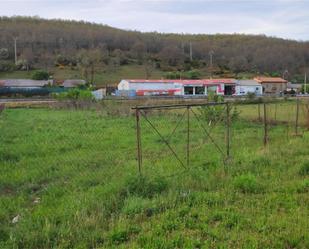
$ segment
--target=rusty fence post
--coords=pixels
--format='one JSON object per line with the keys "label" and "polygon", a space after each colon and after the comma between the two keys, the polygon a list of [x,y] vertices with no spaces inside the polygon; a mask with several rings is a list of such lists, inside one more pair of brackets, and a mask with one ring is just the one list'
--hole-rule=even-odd
{"label": "rusty fence post", "polygon": [[187,161],[187,168],[189,168],[190,158],[190,106],[187,106],[187,159],[186,157]]}
{"label": "rusty fence post", "polygon": [[230,156],[230,106],[228,102],[226,104],[226,148],[227,158],[231,157]]}
{"label": "rusty fence post", "polygon": [[140,175],[141,175],[142,161],[142,156],[141,139],[141,135],[140,118],[140,112],[138,108],[136,108],[136,126],[137,144],[137,152],[138,170]]}
{"label": "rusty fence post", "polygon": [[299,98],[297,98],[296,105],[296,113],[295,128],[295,134],[297,137],[298,133],[298,129],[299,117]]}
{"label": "rusty fence post", "polygon": [[277,101],[275,104],[275,110],[274,117],[276,123],[277,121]]}
{"label": "rusty fence post", "polygon": [[260,109],[260,103],[258,103],[258,120],[261,121],[261,109],[260,111],[261,107]]}
{"label": "rusty fence post", "polygon": [[268,142],[268,134],[267,119],[267,112],[266,103],[264,103],[264,146],[266,146]]}

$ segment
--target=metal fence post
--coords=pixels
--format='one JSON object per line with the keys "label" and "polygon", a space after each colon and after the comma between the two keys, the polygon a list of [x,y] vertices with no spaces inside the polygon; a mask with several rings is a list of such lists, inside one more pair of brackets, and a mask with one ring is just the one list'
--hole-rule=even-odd
{"label": "metal fence post", "polygon": [[230,106],[228,102],[226,104],[226,134],[227,132],[226,136],[227,156],[228,159],[230,156]]}
{"label": "metal fence post", "polygon": [[277,121],[277,101],[275,104],[275,110],[274,117],[276,123]]}
{"label": "metal fence post", "polygon": [[267,110],[266,107],[266,103],[264,103],[264,146],[266,146],[268,142],[268,135],[267,120],[267,112],[266,114]]}
{"label": "metal fence post", "polygon": [[138,167],[139,173],[141,176],[142,159],[141,142],[141,135],[140,118],[140,113],[139,109],[136,108],[136,127],[137,143],[137,153]]}
{"label": "metal fence post", "polygon": [[298,133],[298,129],[299,115],[299,98],[297,98],[296,105],[296,113],[295,128],[295,134],[297,137]]}
{"label": "metal fence post", "polygon": [[261,116],[260,103],[258,105],[258,120],[261,121]]}
{"label": "metal fence post", "polygon": [[187,106],[187,168],[189,168],[190,156],[190,106]]}

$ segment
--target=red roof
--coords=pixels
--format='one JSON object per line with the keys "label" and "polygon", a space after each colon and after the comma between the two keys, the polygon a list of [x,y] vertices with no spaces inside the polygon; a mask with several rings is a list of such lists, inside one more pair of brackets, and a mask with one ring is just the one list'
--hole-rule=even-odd
{"label": "red roof", "polygon": [[233,79],[210,79],[192,80],[154,80],[136,79],[129,79],[131,80],[126,80],[130,83],[178,83],[186,85],[192,85],[196,84],[197,85],[214,84],[218,84],[222,83],[229,84],[235,84],[235,80]]}
{"label": "red roof", "polygon": [[257,77],[253,80],[255,80],[260,83],[287,83],[287,81],[279,77]]}

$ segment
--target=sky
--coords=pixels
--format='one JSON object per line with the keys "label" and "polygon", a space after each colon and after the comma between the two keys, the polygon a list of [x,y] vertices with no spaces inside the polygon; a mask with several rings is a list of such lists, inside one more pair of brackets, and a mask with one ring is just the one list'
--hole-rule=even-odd
{"label": "sky", "polygon": [[75,20],[81,20],[104,24],[115,27],[128,30],[149,31],[154,31],[168,33],[175,33],[212,34],[221,33],[262,34],[290,39],[308,41],[309,39],[309,0],[0,0],[0,16],[11,16],[15,15],[32,16],[37,16],[49,19],[57,18]]}

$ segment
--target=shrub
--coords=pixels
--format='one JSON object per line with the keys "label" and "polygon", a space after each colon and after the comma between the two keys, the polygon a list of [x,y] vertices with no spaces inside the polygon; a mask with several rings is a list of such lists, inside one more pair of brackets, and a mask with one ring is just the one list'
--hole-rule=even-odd
{"label": "shrub", "polygon": [[200,79],[201,77],[201,73],[197,70],[190,70],[192,71],[188,71],[185,76],[186,78],[191,79]]}
{"label": "shrub", "polygon": [[32,76],[32,79],[35,80],[47,80],[49,79],[49,75],[48,72],[47,72],[43,70],[39,70],[39,71],[34,72]]}
{"label": "shrub", "polygon": [[262,190],[262,186],[258,183],[255,176],[251,174],[243,174],[245,175],[241,175],[235,178],[233,184],[236,189],[239,190],[244,193],[257,193],[261,191]]}
{"label": "shrub", "polygon": [[70,91],[60,93],[53,95],[56,99],[63,100],[94,100],[94,96],[92,94],[90,90],[85,90],[81,89],[76,88],[69,90]]}
{"label": "shrub", "polygon": [[306,163],[303,163],[299,170],[299,174],[303,176],[305,176],[309,175],[309,162],[304,162]]}
{"label": "shrub", "polygon": [[13,71],[15,70],[15,64],[12,63],[7,61],[1,61],[0,59],[0,72],[4,72]]}
{"label": "shrub", "polygon": [[166,190],[168,186],[167,182],[163,179],[158,177],[156,178],[151,179],[147,177],[143,176],[140,176],[136,177],[132,177],[127,180],[125,190],[127,194],[131,195],[142,196],[140,197],[150,198],[156,195],[161,193]]}

